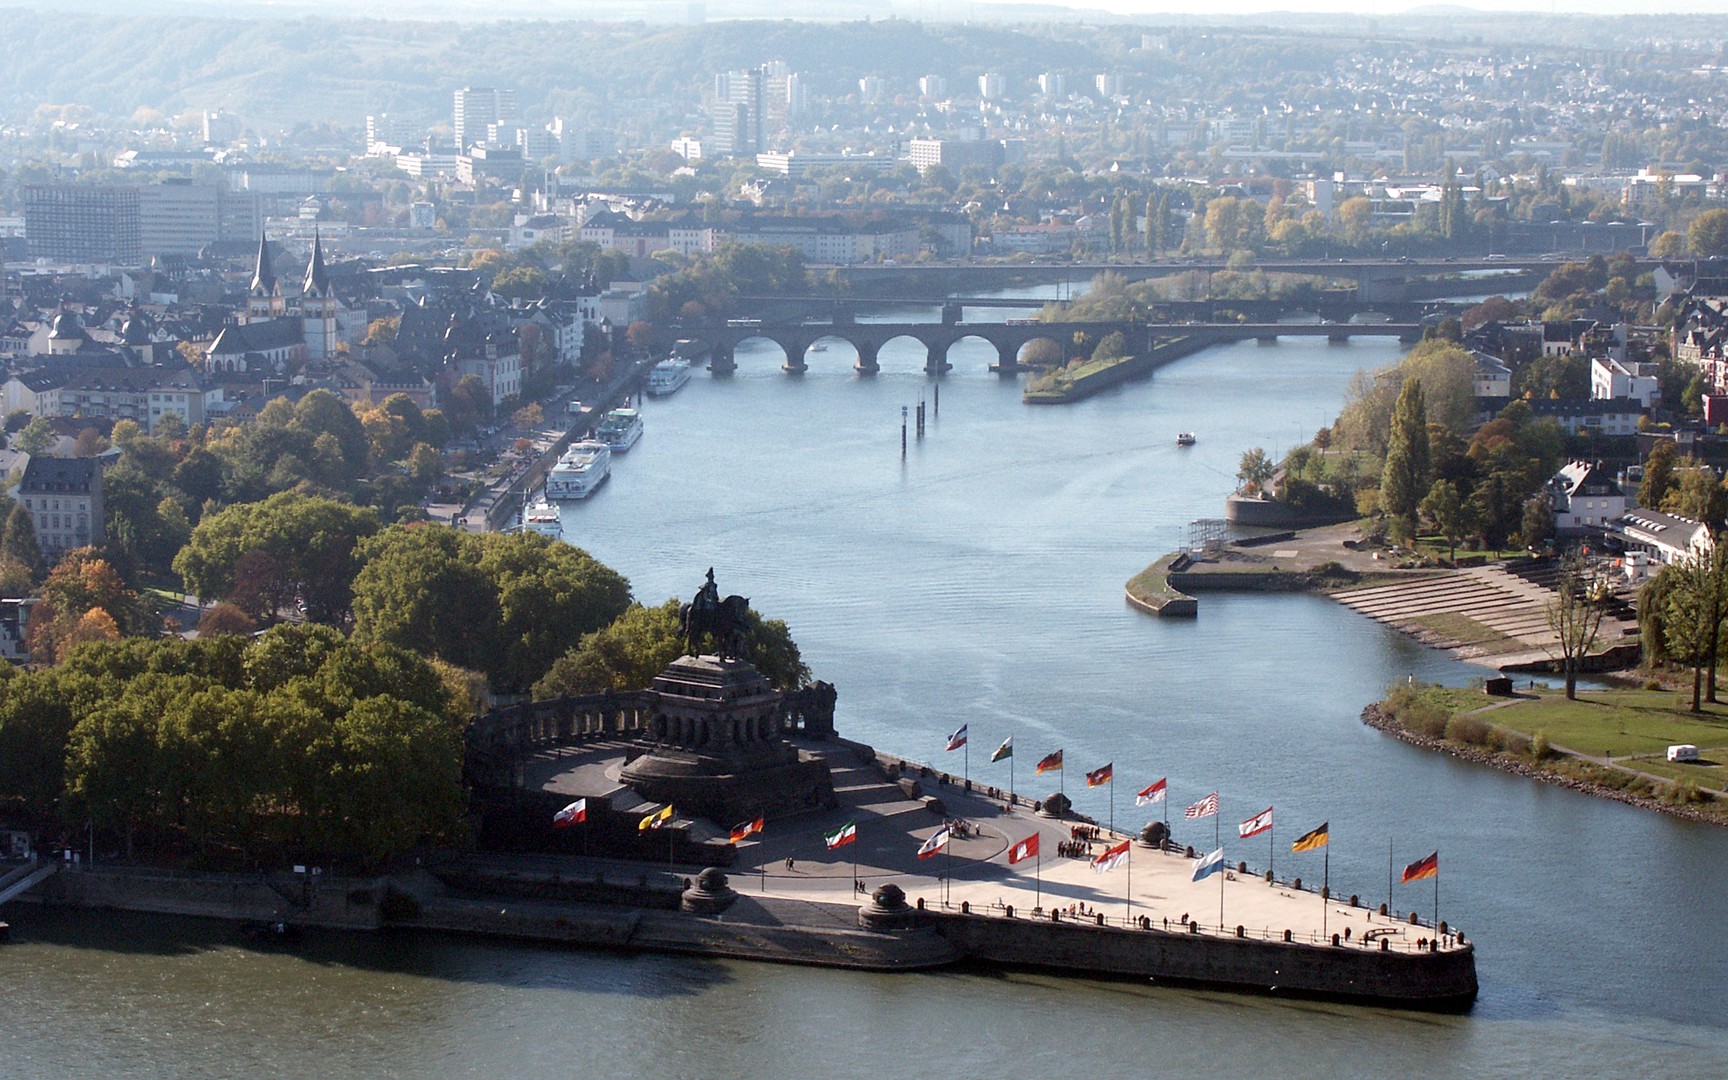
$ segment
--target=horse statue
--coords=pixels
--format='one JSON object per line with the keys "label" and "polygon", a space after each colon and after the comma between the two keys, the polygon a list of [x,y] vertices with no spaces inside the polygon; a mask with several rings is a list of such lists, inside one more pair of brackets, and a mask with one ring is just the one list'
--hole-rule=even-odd
{"label": "horse statue", "polygon": [[690,603],[680,606],[680,618],[683,637],[690,654],[699,654],[702,641],[705,636],[713,638],[715,653],[722,658],[740,658],[748,625],[749,599],[735,594],[721,599],[715,582],[713,569],[709,568],[706,581]]}

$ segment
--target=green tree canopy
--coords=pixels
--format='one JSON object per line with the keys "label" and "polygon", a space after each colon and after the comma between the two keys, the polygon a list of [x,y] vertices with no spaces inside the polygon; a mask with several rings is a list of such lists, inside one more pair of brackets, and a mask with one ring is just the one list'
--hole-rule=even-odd
{"label": "green tree canopy", "polygon": [[351,584],[358,566],[354,547],[380,528],[374,511],[326,498],[282,492],[259,502],[234,505],[202,519],[172,563],[189,590],[204,600],[233,598],[255,618],[274,619],[277,605],[298,598],[305,603],[307,617],[317,622],[339,624],[347,619],[352,597]]}

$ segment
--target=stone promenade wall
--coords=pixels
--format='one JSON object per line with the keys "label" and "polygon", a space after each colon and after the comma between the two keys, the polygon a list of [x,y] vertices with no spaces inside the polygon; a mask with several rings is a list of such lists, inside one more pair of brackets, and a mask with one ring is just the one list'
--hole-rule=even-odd
{"label": "stone promenade wall", "polygon": [[1013,967],[1039,967],[1072,973],[1126,976],[1316,996],[1369,999],[1390,1004],[1434,1005],[1437,998],[1456,998],[1455,1004],[1468,1004],[1478,989],[1472,949],[1419,954],[1292,944],[1194,934],[1052,922],[1048,919],[926,911],[920,917],[973,960]]}
{"label": "stone promenade wall", "polygon": [[303,880],[283,875],[192,873],[117,867],[66,870],[47,880],[30,894],[44,903],[68,906],[222,918],[249,921],[268,921],[284,918],[298,925],[348,929],[374,929],[381,925],[379,905],[384,893],[382,879],[351,879],[319,874],[309,892]]}

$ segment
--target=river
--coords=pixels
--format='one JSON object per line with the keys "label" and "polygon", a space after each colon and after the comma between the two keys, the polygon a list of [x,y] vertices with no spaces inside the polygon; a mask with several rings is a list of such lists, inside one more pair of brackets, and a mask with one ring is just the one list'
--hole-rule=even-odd
{"label": "river", "polygon": [[[1217,789],[1228,825],[1274,805],[1279,866],[1318,879],[1321,855],[1289,855],[1294,835],[1329,820],[1333,887],[1384,900],[1388,867],[1440,850],[1439,913],[1477,940],[1482,996],[1469,1016],[1446,1017],[1081,980],[969,973],[887,976],[388,936],[318,935],[289,952],[253,950],[220,923],[127,916],[82,917],[12,906],[16,942],[0,949],[0,1077],[455,1076],[761,1077],[1193,1075],[1220,1069],[1270,1076],[1728,1075],[1728,1020],[1710,988],[1724,967],[1728,834],[1461,764],[1387,739],[1357,722],[1361,706],[1407,676],[1463,684],[1482,674],[1316,596],[1203,596],[1197,621],[1154,620],[1123,604],[1124,579],[1186,538],[1191,519],[1218,515],[1244,449],[1282,453],[1332,417],[1352,372],[1396,359],[1395,343],[1291,340],[1208,349],[1135,384],[1070,407],[1023,407],[1016,384],[986,372],[994,352],[975,339],[957,346],[926,435],[900,454],[900,407],[934,400],[920,348],[902,340],[882,349],[880,377],[858,379],[843,343],[813,355],[807,376],[786,377],[774,347],[740,348],[735,378],[698,377],[675,397],[645,403],[646,434],[593,499],[564,509],[565,537],[627,574],[644,602],[691,594],[712,564],[721,588],[788,622],[815,674],[838,685],[841,732],[899,755],[937,761],[947,732],[969,723],[978,779],[1006,783],[1007,765],[984,765],[988,750],[1012,733],[1022,793],[1043,794],[1030,764],[1060,746],[1072,771],[1115,763],[1118,822],[1138,823],[1131,791],[1168,775],[1180,838],[1209,846],[1213,828],[1181,824],[1180,808]],[[1395,888],[1395,906],[1431,910],[1432,882]],[[1104,817],[1108,795],[1071,783],[1078,810]],[[1227,850],[1262,865],[1269,848],[1259,837]],[[1195,430],[1198,446],[1175,447],[1177,430]]]}

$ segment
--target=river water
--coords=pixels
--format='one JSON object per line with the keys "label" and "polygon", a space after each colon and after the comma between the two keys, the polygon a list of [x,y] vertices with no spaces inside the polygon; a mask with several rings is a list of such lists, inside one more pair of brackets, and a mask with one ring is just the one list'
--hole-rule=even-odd
{"label": "river water", "polygon": [[[1180,807],[1218,790],[1225,826],[1275,805],[1280,868],[1319,878],[1320,855],[1290,856],[1288,839],[1329,820],[1334,888],[1384,900],[1388,867],[1441,851],[1440,914],[1477,940],[1482,996],[1469,1016],[1445,1017],[1082,980],[982,974],[887,976],[399,937],[318,936],[289,952],[255,951],[218,923],[128,916],[79,917],[12,906],[16,942],[0,950],[0,1076],[469,1076],[750,1077],[1199,1075],[1220,1069],[1265,1076],[1728,1075],[1728,1021],[1712,987],[1728,959],[1723,933],[1728,834],[1457,763],[1389,740],[1358,723],[1358,711],[1395,679],[1467,682],[1481,671],[1424,649],[1321,597],[1204,595],[1197,621],[1159,621],[1125,607],[1122,582],[1187,537],[1190,520],[1217,515],[1244,449],[1287,450],[1333,416],[1352,372],[1396,359],[1394,343],[1296,340],[1215,348],[1091,401],[1054,409],[1022,406],[1016,385],[986,372],[994,352],[975,339],[957,346],[925,438],[900,455],[900,407],[934,400],[920,347],[904,340],[883,348],[881,376],[860,380],[844,343],[812,355],[809,375],[786,377],[775,347],[742,348],[735,378],[699,377],[673,398],[645,403],[647,433],[594,498],[564,510],[566,537],[627,574],[644,602],[691,594],[711,564],[722,589],[789,623],[816,675],[838,685],[840,730],[892,753],[958,766],[941,748],[947,732],[969,723],[977,778],[1006,784],[1007,764],[984,765],[989,749],[1013,734],[1022,794],[1054,788],[1030,776],[1035,758],[1060,746],[1073,773],[1114,762],[1118,823],[1139,824],[1130,793],[1167,774],[1181,838],[1209,846],[1213,828],[1180,824]],[[1431,911],[1432,882],[1395,888],[1394,906]],[[1081,811],[1106,817],[1106,792],[1067,785]],[[1228,853],[1263,865],[1269,847],[1256,837]],[[1199,445],[1178,450],[1176,431],[1195,430]]]}

